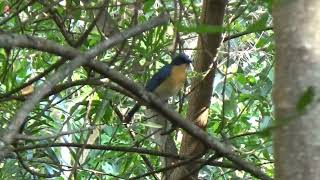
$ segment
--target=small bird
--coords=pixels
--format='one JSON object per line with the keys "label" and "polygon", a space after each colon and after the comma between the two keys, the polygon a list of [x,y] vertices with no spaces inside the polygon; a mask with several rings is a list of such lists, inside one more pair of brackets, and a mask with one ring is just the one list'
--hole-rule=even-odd
{"label": "small bird", "polygon": [[[146,91],[151,92],[158,96],[161,100],[166,101],[167,101],[169,97],[173,96],[178,93],[178,92],[183,86],[186,79],[186,76],[187,70],[189,66],[192,62],[188,56],[183,53],[174,56],[170,64],[166,65],[153,75],[153,77],[147,82],[145,87]],[[130,123],[132,118],[134,115],[139,109],[141,105],[138,102],[128,113],[124,121],[126,123]]]}

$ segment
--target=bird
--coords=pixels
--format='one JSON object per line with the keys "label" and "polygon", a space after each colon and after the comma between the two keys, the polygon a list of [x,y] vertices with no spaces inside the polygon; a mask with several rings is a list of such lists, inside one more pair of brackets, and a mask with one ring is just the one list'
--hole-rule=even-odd
{"label": "bird", "polygon": [[[169,97],[173,96],[178,93],[178,92],[183,86],[185,82],[186,78],[187,70],[192,61],[187,55],[183,53],[180,53],[175,56],[172,59],[171,63],[164,66],[158,70],[146,84],[145,86],[145,90],[153,93],[157,96],[163,101],[165,102],[167,101]],[[140,109],[141,105],[142,104],[136,103],[132,109],[128,112],[124,120],[125,123],[130,123],[135,113]]]}

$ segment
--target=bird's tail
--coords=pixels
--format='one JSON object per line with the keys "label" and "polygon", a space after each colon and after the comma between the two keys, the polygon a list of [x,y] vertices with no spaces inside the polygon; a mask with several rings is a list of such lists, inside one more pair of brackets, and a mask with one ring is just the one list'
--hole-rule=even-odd
{"label": "bird's tail", "polygon": [[137,102],[137,104],[135,104],[133,108],[128,112],[126,118],[125,116],[124,122],[128,124],[129,123],[130,123],[135,113],[140,109],[140,106]]}

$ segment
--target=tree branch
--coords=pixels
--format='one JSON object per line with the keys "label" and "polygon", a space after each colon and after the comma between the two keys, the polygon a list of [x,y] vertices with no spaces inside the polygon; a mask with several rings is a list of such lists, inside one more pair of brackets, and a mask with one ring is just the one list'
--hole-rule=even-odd
{"label": "tree branch", "polygon": [[131,147],[118,146],[100,145],[88,144],[68,143],[53,143],[51,144],[44,144],[30,145],[22,147],[17,147],[14,149],[17,153],[18,152],[35,149],[53,147],[68,147],[83,148],[88,149],[105,150],[123,152],[130,152],[135,153],[146,154],[150,155],[168,157],[183,160],[187,158],[185,157],[173,154],[161,152],[159,151],[151,150],[143,148]]}
{"label": "tree branch", "polygon": [[70,47],[61,46],[53,42],[38,38],[31,37],[31,36],[1,33],[0,34],[0,47],[20,47],[36,49],[41,50],[48,52],[59,52],[59,54],[63,56],[69,53],[68,58],[76,58],[69,63],[67,63],[61,66],[54,75],[44,82],[44,84],[35,90],[33,94],[28,98],[12,119],[7,131],[3,133],[3,142],[5,145],[0,146],[0,159],[3,159],[8,151],[6,145],[11,145],[15,140],[15,136],[18,132],[20,128],[23,124],[26,118],[36,105],[45,95],[49,93],[56,84],[62,80],[75,69],[88,62],[96,56],[104,52],[118,43],[126,39],[139,34],[145,31],[153,28],[157,26],[165,24],[168,20],[168,16],[160,16],[150,20],[143,24],[136,26],[125,31],[117,34],[113,36],[109,39],[102,42],[84,54],[81,53],[75,49]]}
{"label": "tree branch", "polygon": [[[118,72],[112,69],[102,62],[91,60],[86,65],[118,84],[129,91],[134,95],[141,98],[141,99],[146,105],[162,115],[170,121],[180,126],[181,128],[194,137],[199,139],[203,144],[225,157],[244,170],[261,179],[272,179],[268,176],[257,167],[250,163],[242,159],[238,156],[229,148],[218,139],[210,136],[203,130],[197,126],[185,120],[176,112],[164,106],[162,102],[153,94],[145,91],[144,88],[136,84]],[[0,46],[11,47],[14,42],[15,47],[20,47],[37,49],[52,53],[72,59],[78,55],[79,51],[70,47],[63,47],[49,41],[38,38],[34,38],[39,42],[42,42],[51,48],[44,47],[43,45],[35,43],[32,37],[28,37],[22,36],[22,45],[15,39],[11,37],[13,36],[20,40],[20,35],[14,35],[0,34]],[[76,61],[89,59],[98,53],[99,46],[107,46],[102,43],[95,48],[84,55],[75,59]],[[129,34],[127,31],[128,34],[124,33],[116,35],[113,37],[119,40],[124,36],[128,38]],[[14,119],[19,122],[24,120],[19,116]],[[29,113],[33,109],[27,109]],[[114,41],[109,43],[115,45]],[[22,116],[26,117],[27,113]],[[56,50],[52,47],[58,48]],[[35,94],[32,96],[39,96]],[[16,123],[15,126],[20,125]],[[28,38],[31,39],[29,42]],[[152,28],[154,25],[151,25]],[[33,102],[32,106],[34,106]]]}

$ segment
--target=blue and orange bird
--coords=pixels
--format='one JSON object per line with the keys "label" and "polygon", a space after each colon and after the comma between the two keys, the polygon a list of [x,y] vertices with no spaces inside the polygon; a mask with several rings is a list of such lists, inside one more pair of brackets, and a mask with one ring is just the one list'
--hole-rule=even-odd
{"label": "blue and orange bird", "polygon": [[[187,70],[189,66],[192,62],[188,56],[182,53],[173,57],[172,61],[170,64],[166,65],[153,75],[153,77],[147,82],[145,87],[146,91],[151,92],[152,92],[156,95],[163,101],[167,101],[169,97],[173,96],[178,93],[178,92],[183,86],[186,79]],[[139,109],[141,105],[138,102],[128,113],[125,119],[125,123],[130,123],[132,118],[134,115]]]}

